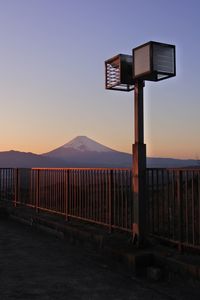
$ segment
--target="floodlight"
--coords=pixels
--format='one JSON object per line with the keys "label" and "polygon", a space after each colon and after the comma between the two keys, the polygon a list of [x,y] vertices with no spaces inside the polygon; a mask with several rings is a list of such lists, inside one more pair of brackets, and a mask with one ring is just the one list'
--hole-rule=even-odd
{"label": "floodlight", "polygon": [[151,41],[140,46],[133,49],[133,76],[134,80],[143,79],[141,80],[157,81],[165,79],[172,77],[176,75],[175,56],[175,46],[173,45],[161,43]]}

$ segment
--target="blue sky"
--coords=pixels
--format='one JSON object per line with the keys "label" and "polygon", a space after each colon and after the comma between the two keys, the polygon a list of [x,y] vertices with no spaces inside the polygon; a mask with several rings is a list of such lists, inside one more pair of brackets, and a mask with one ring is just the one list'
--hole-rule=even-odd
{"label": "blue sky", "polygon": [[0,54],[0,151],[13,149],[38,153],[46,152],[65,143],[78,135],[86,135],[112,148],[123,151],[131,152],[131,145],[134,141],[133,130],[133,92],[127,93],[108,91],[104,89],[104,61],[118,53],[124,53],[131,54],[133,48],[150,40],[176,44],[177,66],[177,77],[157,83],[147,82],[145,88],[145,141],[147,145],[147,152],[149,156],[200,158],[200,140],[199,136],[200,120],[200,103],[199,95],[200,77],[199,73],[200,67],[200,38],[199,34],[200,22],[199,14],[200,10],[200,2],[196,0],[170,0],[166,1],[160,0],[129,1],[107,0],[0,0],[0,37],[1,41]]}

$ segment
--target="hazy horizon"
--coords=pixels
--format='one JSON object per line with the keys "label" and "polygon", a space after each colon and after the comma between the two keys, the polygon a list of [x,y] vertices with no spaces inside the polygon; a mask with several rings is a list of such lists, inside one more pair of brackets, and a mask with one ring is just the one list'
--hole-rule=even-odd
{"label": "hazy horizon", "polygon": [[[174,159],[193,160],[199,161],[199,159],[198,157],[194,158],[185,157],[181,158],[179,157],[161,156],[149,156],[148,154],[148,158],[161,158],[170,159]],[[37,153],[38,152],[29,151],[25,151],[13,148],[14,149],[11,149],[3,151],[0,148],[0,153],[2,152],[11,151],[22,152],[26,153],[30,153],[34,154],[41,155],[45,154],[46,152]],[[98,143],[102,145],[111,149],[111,150],[118,151],[123,153],[132,154],[131,152],[122,151],[112,148],[111,148],[99,141],[92,139],[93,141]],[[62,147],[67,143],[62,143],[64,144],[58,145],[48,151],[47,152],[49,152],[61,147]],[[75,139],[82,136],[78,136],[73,139],[68,141],[66,142],[69,143]],[[87,136],[85,137],[91,139],[91,137],[87,137]]]}

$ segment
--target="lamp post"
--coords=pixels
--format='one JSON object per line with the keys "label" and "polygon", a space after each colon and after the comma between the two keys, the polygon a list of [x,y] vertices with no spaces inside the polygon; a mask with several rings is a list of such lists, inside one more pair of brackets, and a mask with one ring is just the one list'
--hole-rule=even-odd
{"label": "lamp post", "polygon": [[112,58],[105,61],[105,87],[106,89],[130,92],[129,91],[134,90],[134,122],[135,142],[133,145],[133,178],[132,182],[133,194],[134,217],[133,230],[133,239],[135,244],[139,245],[144,245],[147,234],[147,225],[146,218],[147,214],[146,207],[146,147],[144,143],[144,131],[143,108],[143,90],[145,80],[152,81],[160,81],[176,75],[175,58],[175,45],[165,44],[151,41],[133,49],[132,52],[132,56],[123,54],[120,54]]}
{"label": "lamp post", "polygon": [[133,145],[133,174],[132,187],[133,191],[134,211],[133,236],[133,240],[135,244],[140,245],[145,243],[146,231],[146,146],[144,143],[144,131],[143,94],[144,80],[135,80],[134,97],[134,120],[135,138],[135,142]]}

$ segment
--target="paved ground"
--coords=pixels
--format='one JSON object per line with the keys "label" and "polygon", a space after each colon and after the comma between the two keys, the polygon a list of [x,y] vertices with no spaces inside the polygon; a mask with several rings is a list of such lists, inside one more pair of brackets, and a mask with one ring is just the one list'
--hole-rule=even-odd
{"label": "paved ground", "polygon": [[200,299],[200,285],[196,282],[182,282],[177,279],[165,280],[158,283],[153,283],[144,279],[135,278],[132,274],[121,266],[111,261],[90,249],[82,249],[78,246],[70,244],[66,241],[56,238],[56,237],[10,220],[6,221],[0,220],[0,300],[15,299],[25,300],[38,299],[45,300],[50,299],[54,300],[59,299],[77,299],[98,300],[103,299],[128,300],[143,299],[141,300],[190,299]]}

